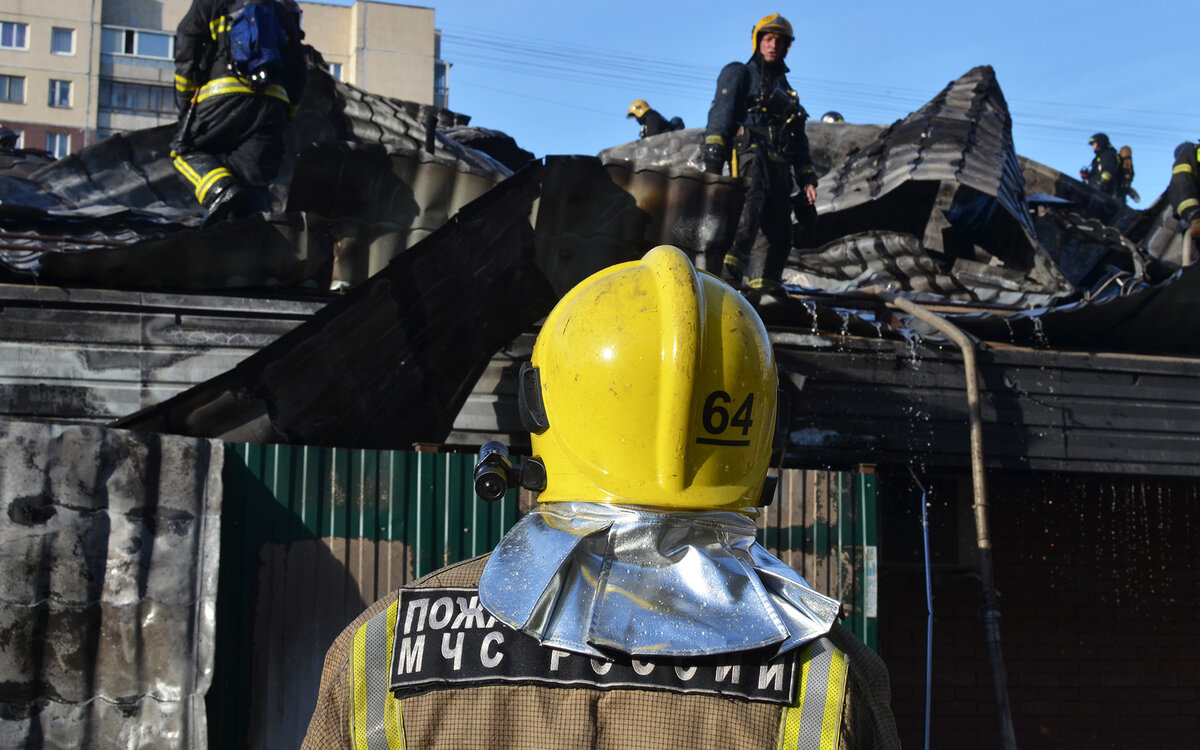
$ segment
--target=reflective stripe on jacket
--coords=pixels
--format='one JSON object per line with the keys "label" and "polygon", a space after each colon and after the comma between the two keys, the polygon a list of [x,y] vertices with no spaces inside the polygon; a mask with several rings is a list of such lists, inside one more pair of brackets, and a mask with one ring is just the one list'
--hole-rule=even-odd
{"label": "reflective stripe on jacket", "polygon": [[[399,750],[407,748],[402,704],[389,689],[389,678],[399,606],[396,602],[361,625],[354,635],[350,667],[350,722],[353,747],[357,750]],[[794,705],[779,708],[777,741],[773,745],[778,750],[837,750],[841,745],[841,726],[849,665],[849,658],[826,638],[820,638],[802,648],[797,695]],[[564,722],[570,722],[570,717],[554,710],[555,699],[564,693],[588,689],[534,687],[525,689],[547,704],[544,715],[561,717]],[[500,728],[494,736],[478,738],[483,746],[512,747]],[[639,716],[623,716],[630,727],[637,727]],[[452,731],[458,727],[452,719],[446,719]],[[729,699],[709,698],[724,703]]]}

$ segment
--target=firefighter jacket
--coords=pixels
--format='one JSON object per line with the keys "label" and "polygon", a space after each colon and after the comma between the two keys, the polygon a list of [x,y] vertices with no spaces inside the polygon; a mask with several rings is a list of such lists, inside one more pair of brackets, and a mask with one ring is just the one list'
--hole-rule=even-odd
{"label": "firefighter jacket", "polygon": [[346,749],[552,748],[610,750],[646,747],[797,748],[898,748],[886,668],[871,650],[837,624],[829,633],[772,661],[749,653],[740,662],[604,660],[542,646],[534,639],[497,622],[479,603],[476,588],[486,556],[442,569],[372,605],[336,639],[326,656],[317,703],[302,746],[305,750]]}
{"label": "firefighter jacket", "polygon": [[306,81],[306,58],[297,21],[281,2],[274,0],[259,0],[270,5],[286,34],[288,45],[284,55],[284,68],[281,81],[272,81],[262,92],[256,92],[232,71],[228,22],[225,14],[236,4],[230,0],[195,0],[179,24],[176,31],[175,78],[176,101],[182,113],[195,94],[196,104],[219,95],[260,95],[270,97],[289,105],[289,111],[294,114]]}
{"label": "firefighter jacket", "polygon": [[671,131],[675,129],[660,113],[651,108],[642,115],[636,119],[641,126],[640,138],[644,138]]}
{"label": "firefighter jacket", "polygon": [[1120,163],[1117,151],[1109,143],[1105,142],[1098,148],[1090,166],[1088,174],[1087,184],[1109,195],[1121,198],[1121,174]]}
{"label": "firefighter jacket", "polygon": [[818,181],[811,159],[805,128],[807,115],[786,78],[787,67],[781,62],[767,64],[756,52],[747,63],[730,63],[723,68],[718,77],[716,93],[709,112],[705,135],[705,149],[718,149],[727,156],[745,148],[760,150],[772,161],[790,164],[798,183],[816,185]]}
{"label": "firefighter jacket", "polygon": [[1174,164],[1168,188],[1168,199],[1178,217],[1187,222],[1200,218],[1200,143],[1186,142],[1176,147]]}

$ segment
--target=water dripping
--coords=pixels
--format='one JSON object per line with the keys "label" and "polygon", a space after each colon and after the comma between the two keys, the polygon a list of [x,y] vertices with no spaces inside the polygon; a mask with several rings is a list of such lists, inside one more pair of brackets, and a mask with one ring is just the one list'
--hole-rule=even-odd
{"label": "water dripping", "polygon": [[918,346],[921,342],[920,336],[916,332],[906,328],[902,328],[898,330],[905,339],[907,354],[913,370],[919,369],[920,365],[920,356]]}
{"label": "water dripping", "polygon": [[1049,341],[1045,334],[1042,319],[1039,317],[1030,317],[1034,330],[1034,347],[1044,349],[1049,347]]}
{"label": "water dripping", "polygon": [[811,333],[815,336],[819,334],[818,325],[818,321],[817,306],[815,301],[810,299],[805,299],[803,302],[805,308],[809,314],[811,319]]}

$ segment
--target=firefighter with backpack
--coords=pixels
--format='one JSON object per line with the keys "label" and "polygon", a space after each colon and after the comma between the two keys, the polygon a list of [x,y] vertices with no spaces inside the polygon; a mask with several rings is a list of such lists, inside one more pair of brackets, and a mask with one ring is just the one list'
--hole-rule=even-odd
{"label": "firefighter with backpack", "polygon": [[1092,148],[1094,155],[1091,164],[1080,172],[1081,179],[1090,186],[1108,195],[1118,198],[1122,197],[1121,190],[1121,162],[1117,151],[1111,144],[1109,137],[1104,133],[1096,133],[1089,138],[1089,144]]}
{"label": "firefighter with backpack", "polygon": [[181,117],[180,128],[171,145],[174,166],[192,186],[197,201],[207,210],[206,224],[270,209],[267,185],[277,173],[283,157],[283,132],[298,104],[306,81],[306,61],[300,28],[300,9],[294,0],[195,0],[177,27],[175,90]]}

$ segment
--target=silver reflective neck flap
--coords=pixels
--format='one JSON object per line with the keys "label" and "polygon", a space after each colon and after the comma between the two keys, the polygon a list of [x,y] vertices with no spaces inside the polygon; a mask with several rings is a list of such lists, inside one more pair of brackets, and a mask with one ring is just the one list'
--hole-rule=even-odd
{"label": "silver reflective neck flap", "polygon": [[605,648],[637,656],[689,656],[718,654],[774,646],[779,654],[827,633],[839,613],[840,603],[813,590],[799,575],[756,542],[754,521],[740,514],[723,511],[685,512],[650,511],[636,507],[577,502],[543,504],[518,522],[494,550],[478,583],[481,603],[500,620],[552,647],[601,657]]}

